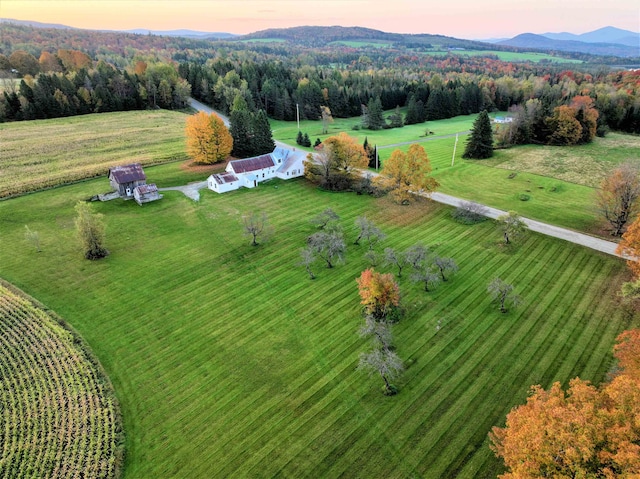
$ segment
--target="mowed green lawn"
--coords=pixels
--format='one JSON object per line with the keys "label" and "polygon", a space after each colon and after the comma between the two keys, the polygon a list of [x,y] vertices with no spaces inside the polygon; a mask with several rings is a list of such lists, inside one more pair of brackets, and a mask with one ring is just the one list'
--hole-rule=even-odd
{"label": "mowed green lawn", "polygon": [[[477,115],[462,115],[450,119],[427,122],[422,124],[408,125],[401,128],[374,131],[366,129],[360,129],[361,121],[360,117],[344,118],[337,118],[332,122],[328,124],[328,134],[322,134],[322,121],[300,120],[300,132],[308,134],[313,145],[317,137],[322,141],[328,137],[335,135],[341,132],[345,132],[362,143],[366,137],[370,144],[380,146],[408,142],[424,141],[432,136],[448,135],[470,130]],[[295,145],[298,131],[297,122],[270,120],[274,139]],[[394,113],[393,109],[385,112],[385,118]],[[500,111],[489,115],[492,117],[500,115]],[[425,134],[427,130],[434,132],[429,135]],[[401,109],[404,115],[406,110]]]}
{"label": "mowed green lawn", "polygon": [[[615,336],[638,318],[619,304],[616,294],[625,269],[623,261],[560,241],[533,235],[512,249],[499,246],[500,235],[492,221],[465,227],[450,220],[450,209],[437,205],[398,207],[384,199],[321,192],[301,180],[268,183],[257,188],[219,195],[205,191],[199,204],[176,192],[167,192],[162,201],[142,206],[118,200],[94,206],[105,215],[110,256],[98,262],[85,261],[74,243],[74,203],[106,188],[105,178],[0,202],[0,274],[59,313],[83,335],[108,371],[121,402],[127,437],[126,479],[237,477],[280,477],[491,478],[502,469],[488,446],[487,434],[492,426],[503,424],[507,411],[524,400],[530,385],[580,377],[599,383],[612,366],[611,350]],[[369,344],[356,334],[361,323],[356,277],[368,266],[362,257],[366,247],[353,245],[355,217],[365,214],[389,235],[383,245],[403,249],[420,242],[433,246],[437,254],[454,257],[460,267],[458,275],[429,294],[403,277],[400,282],[407,315],[395,328],[397,352],[408,368],[399,381],[400,394],[390,398],[380,394],[382,380],[356,371],[358,356]],[[314,282],[296,265],[306,237],[313,232],[308,219],[329,206],[341,216],[349,244],[346,264],[329,271],[318,265]],[[502,315],[486,294],[487,283],[497,275],[513,284],[524,300],[521,309]],[[242,215],[254,210],[268,213],[274,232],[270,242],[253,249],[241,233]],[[39,232],[44,252],[38,253],[24,240],[24,224]],[[147,169],[150,182],[174,166],[166,165]]]}
{"label": "mowed green lawn", "polygon": [[0,198],[54,186],[106,174],[109,168],[115,165],[137,162],[147,165],[187,159],[184,130],[186,115],[182,112],[158,110],[93,114],[58,119],[26,121],[0,124],[0,136],[2,140],[2,154],[0,158]]}
{"label": "mowed green lawn", "polygon": [[[438,191],[465,199],[474,201],[507,211],[513,210],[526,217],[585,232],[599,232],[602,223],[595,208],[595,188],[574,183],[557,178],[557,171],[550,168],[542,174],[530,173],[526,171],[533,168],[523,160],[516,162],[520,148],[497,152],[496,159],[486,160],[466,160],[462,158],[467,137],[460,134],[458,141],[455,158],[452,165],[455,137],[445,138],[434,138],[421,143],[428,155],[432,168],[432,174],[440,184]],[[379,150],[382,165],[396,148],[384,148]],[[605,161],[600,166],[599,173],[611,171],[615,166],[615,162]],[[551,147],[536,147],[541,154],[545,151],[552,155]],[[409,144],[398,148],[404,151],[408,150]],[[521,194],[530,198],[526,201],[521,201]],[[537,158],[532,150],[529,156]],[[590,172],[591,177],[595,177],[596,172]]]}

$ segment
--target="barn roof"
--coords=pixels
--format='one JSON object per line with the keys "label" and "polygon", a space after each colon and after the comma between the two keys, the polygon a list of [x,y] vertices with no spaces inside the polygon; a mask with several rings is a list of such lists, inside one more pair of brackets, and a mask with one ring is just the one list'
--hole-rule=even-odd
{"label": "barn roof", "polygon": [[275,164],[271,154],[267,154],[259,156],[245,159],[237,160],[232,160],[230,164],[232,168],[235,173],[245,173],[259,170],[275,166]]}
{"label": "barn roof", "polygon": [[228,172],[224,172],[224,173],[217,174],[213,174],[212,176],[215,182],[221,185],[227,183],[238,181],[238,178],[232,173]]}
{"label": "barn roof", "polygon": [[146,180],[146,176],[143,171],[142,166],[138,163],[133,164],[123,165],[114,167],[109,170],[109,177],[113,177],[118,184],[130,183],[135,181]]}
{"label": "barn roof", "polygon": [[142,194],[156,193],[158,192],[158,188],[157,188],[156,184],[146,184],[144,185],[140,185],[135,188],[134,191],[137,190],[139,194],[144,195]]}

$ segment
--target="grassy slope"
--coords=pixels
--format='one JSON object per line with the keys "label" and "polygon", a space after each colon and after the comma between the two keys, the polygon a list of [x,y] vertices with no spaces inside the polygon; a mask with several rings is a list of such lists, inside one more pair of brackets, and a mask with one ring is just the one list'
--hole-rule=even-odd
{"label": "grassy slope", "polygon": [[[610,367],[613,337],[631,321],[614,296],[624,267],[619,260],[561,242],[534,235],[512,250],[497,246],[499,235],[491,221],[467,228],[451,221],[447,207],[404,208],[362,196],[318,192],[301,180],[221,195],[206,191],[199,205],[172,191],[162,201],[140,207],[129,201],[95,205],[107,217],[109,258],[93,264],[82,259],[73,242],[73,202],[104,188],[104,179],[0,202],[0,262],[3,276],[60,313],[86,338],[111,376],[123,407],[127,437],[128,457],[125,478],[244,477],[495,477],[498,465],[485,440],[491,426],[502,422],[507,411],[525,398],[529,385],[579,376],[599,382]],[[349,246],[347,265],[331,270],[317,269],[318,279],[312,283],[296,264],[305,237],[311,233],[307,218],[327,207],[335,208],[352,238],[354,217],[365,213],[389,235],[385,245],[403,248],[420,241],[436,246],[438,254],[454,257],[460,266],[459,275],[429,295],[403,278],[401,284],[408,315],[395,329],[398,353],[409,365],[396,398],[381,396],[380,381],[355,371],[358,355],[368,345],[356,335],[360,322],[355,278],[365,267],[362,247]],[[240,233],[241,214],[256,209],[267,211],[276,232],[270,243],[254,249]],[[514,283],[525,300],[521,309],[503,316],[488,300],[485,285],[496,275]],[[23,241],[24,223],[40,233],[45,252],[37,253]],[[168,176],[169,165],[147,170],[151,180],[158,171]]]}
{"label": "grassy slope", "polygon": [[524,62],[530,61],[533,62],[537,62],[544,61],[556,63],[585,63],[581,60],[569,59],[541,53],[525,52],[513,52],[482,50],[466,50],[462,51],[450,50],[445,51],[426,51],[426,54],[438,56],[452,55],[463,56],[477,56],[496,55],[501,61]]}
{"label": "grassy slope", "polygon": [[[366,136],[370,143],[378,145],[382,164],[396,148],[406,151],[409,145],[391,147],[386,145],[407,142],[419,142],[426,150],[434,170],[433,174],[441,184],[439,191],[506,210],[514,210],[527,217],[586,232],[597,234],[601,232],[602,225],[594,208],[594,189],[615,165],[640,155],[640,139],[634,136],[612,133],[605,138],[595,138],[592,144],[573,147],[559,147],[527,145],[506,150],[497,150],[491,160],[476,161],[462,159],[466,138],[465,133],[459,136],[454,167],[451,166],[455,137],[443,138],[437,137],[468,131],[472,126],[476,115],[471,115],[390,130],[372,131],[351,129],[360,124],[360,118],[338,119],[329,126],[329,135],[321,135],[321,121],[301,121],[301,131],[309,133],[311,138],[323,138],[344,131],[362,143]],[[274,137],[294,144],[297,132],[296,123],[273,121]],[[530,196],[528,201],[519,200],[522,194]],[[435,135],[424,136],[427,127]],[[519,174],[513,179],[508,178],[513,171]]]}
{"label": "grassy slope", "polygon": [[135,162],[154,164],[175,160],[186,159],[184,133],[184,113],[160,110],[156,111],[146,111],[107,113],[49,120],[39,120],[0,124],[3,147],[0,165],[0,198],[13,195],[21,191],[31,191],[81,179],[106,174],[110,166]]}

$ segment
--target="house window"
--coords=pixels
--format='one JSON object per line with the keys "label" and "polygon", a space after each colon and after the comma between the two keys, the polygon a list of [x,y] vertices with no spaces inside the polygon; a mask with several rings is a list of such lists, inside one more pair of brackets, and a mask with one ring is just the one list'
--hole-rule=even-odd
{"label": "house window", "polygon": [[262,173],[262,177],[264,178],[265,177],[265,173]]}

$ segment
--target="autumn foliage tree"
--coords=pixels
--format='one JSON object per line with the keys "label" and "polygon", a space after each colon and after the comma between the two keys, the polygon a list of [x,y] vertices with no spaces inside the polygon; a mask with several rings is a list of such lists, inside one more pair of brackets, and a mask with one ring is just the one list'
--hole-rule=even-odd
{"label": "autumn foliage tree", "polygon": [[400,150],[395,150],[389,159],[385,161],[380,174],[375,181],[378,186],[382,189],[390,192],[395,201],[400,204],[408,204],[413,197],[412,192],[417,193],[424,193],[428,194],[434,191],[439,185],[435,179],[429,176],[431,169],[430,161],[423,147],[417,144],[412,144],[406,154]]}
{"label": "autumn foliage tree", "polygon": [[200,112],[187,118],[186,123],[187,150],[189,155],[193,158],[196,163],[203,164],[210,164],[222,161],[230,154],[233,147],[233,140],[231,135],[221,119],[217,115],[213,114],[208,115],[204,112]]}
{"label": "autumn foliage tree", "polygon": [[366,168],[368,164],[368,158],[363,147],[346,133],[342,132],[337,135],[325,139],[318,149],[317,153],[309,154],[305,163],[305,177],[315,183],[326,189],[337,191],[350,189],[360,169]]}
{"label": "autumn foliage tree", "polygon": [[596,195],[596,204],[598,209],[601,214],[609,223],[612,229],[612,236],[620,236],[623,232],[626,224],[638,213],[640,193],[640,172],[637,166],[626,162],[614,170],[611,175],[604,179]]}
{"label": "autumn foliage tree", "polygon": [[636,219],[623,235],[621,240],[616,250],[616,253],[621,255],[627,257],[627,264],[634,276],[634,279],[640,279],[640,263],[638,259],[640,256],[640,219]]}
{"label": "autumn foliage tree", "polygon": [[384,320],[394,308],[398,308],[400,304],[400,292],[399,287],[392,273],[380,273],[371,268],[361,272],[361,276],[357,280],[361,302],[364,308],[366,314],[371,315],[378,320]]}
{"label": "autumn foliage tree", "polygon": [[576,378],[571,381],[566,393],[557,381],[547,392],[540,386],[533,386],[527,403],[514,409],[508,414],[505,428],[494,427],[489,435],[496,455],[503,458],[509,472],[498,477],[502,479],[524,479],[546,477],[567,477],[600,478],[637,477],[640,473],[640,372],[639,364],[640,341],[640,330],[624,331],[617,339],[617,344],[614,349],[621,373],[598,389],[586,381]]}

